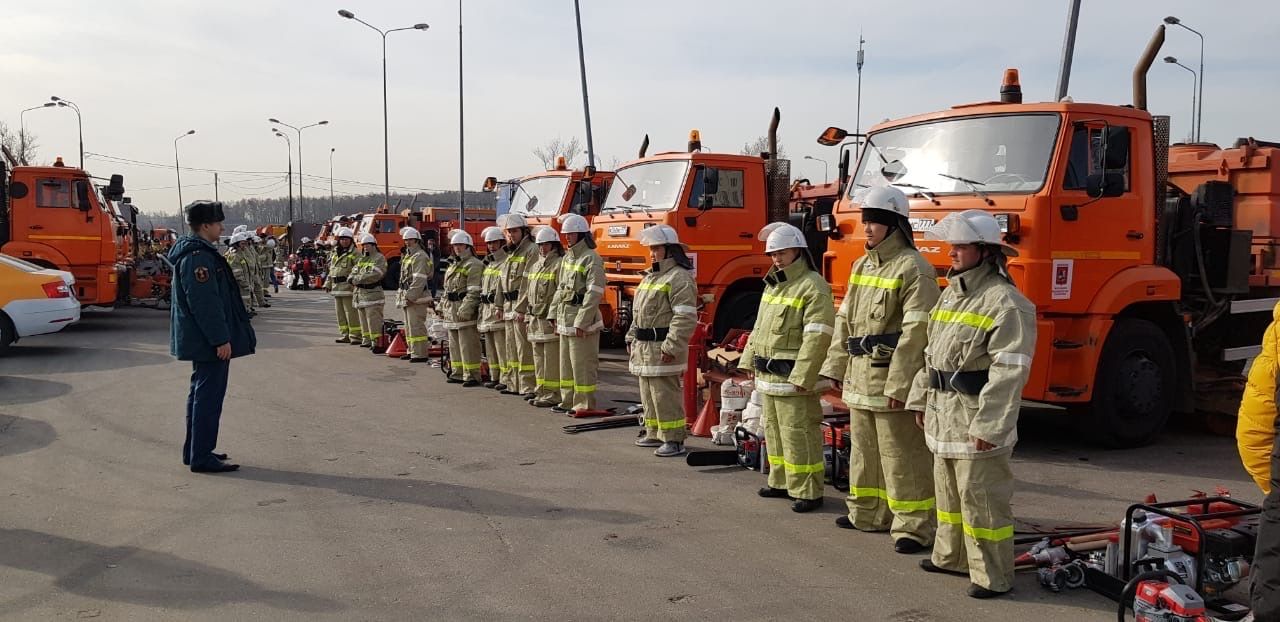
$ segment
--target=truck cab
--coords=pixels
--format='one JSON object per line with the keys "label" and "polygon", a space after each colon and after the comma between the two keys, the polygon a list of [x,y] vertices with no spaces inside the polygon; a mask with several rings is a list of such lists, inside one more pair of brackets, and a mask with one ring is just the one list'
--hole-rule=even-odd
{"label": "truck cab", "polygon": [[105,193],[100,193],[87,173],[81,169],[63,166],[19,166],[10,170],[0,162],[0,252],[43,266],[71,272],[75,278],[75,296],[84,305],[112,306],[116,302],[122,273],[119,223],[107,200],[120,200],[124,192],[122,176],[113,175]]}
{"label": "truck cab", "polygon": [[581,169],[569,169],[564,157],[560,156],[554,169],[499,183],[496,177],[488,177],[482,186],[485,192],[498,192],[501,200],[509,205],[508,212],[524,216],[532,229],[544,225],[559,230],[560,224],[556,219],[563,214],[574,213],[584,216],[590,222],[599,212],[614,176],[610,171],[596,171],[592,166]]}

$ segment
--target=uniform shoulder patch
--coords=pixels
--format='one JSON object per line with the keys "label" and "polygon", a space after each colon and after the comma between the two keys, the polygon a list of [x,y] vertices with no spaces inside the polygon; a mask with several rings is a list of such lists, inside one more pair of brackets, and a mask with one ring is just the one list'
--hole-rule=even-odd
{"label": "uniform shoulder patch", "polygon": [[195,268],[194,272],[194,276],[197,282],[203,283],[209,281],[209,272],[208,267],[200,266]]}

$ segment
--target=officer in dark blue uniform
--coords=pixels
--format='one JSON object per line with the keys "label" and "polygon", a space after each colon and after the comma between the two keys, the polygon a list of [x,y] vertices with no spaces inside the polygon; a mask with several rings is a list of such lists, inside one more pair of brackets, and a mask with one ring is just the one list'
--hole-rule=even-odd
{"label": "officer in dark blue uniform", "polygon": [[235,357],[254,354],[256,338],[230,267],[215,246],[223,230],[223,210],[220,202],[198,201],[187,206],[185,210],[190,232],[179,239],[167,256],[174,267],[171,310],[171,353],[180,360],[192,361],[193,369],[186,413],[186,439],[183,450],[183,462],[194,472],[218,473],[237,470],[239,465],[226,462],[227,455],[215,453],[223,401],[227,386],[230,360]]}

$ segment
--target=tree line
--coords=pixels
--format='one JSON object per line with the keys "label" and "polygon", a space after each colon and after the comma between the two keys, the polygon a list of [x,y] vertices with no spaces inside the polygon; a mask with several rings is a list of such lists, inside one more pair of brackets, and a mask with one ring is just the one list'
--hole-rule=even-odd
{"label": "tree line", "polygon": [[[322,223],[335,216],[359,213],[372,213],[383,204],[384,196],[381,192],[361,195],[346,195],[332,197],[307,197],[303,207],[295,197],[293,204],[293,221],[300,223]],[[246,198],[223,202],[226,226],[231,227],[241,224],[256,226],[268,224],[284,224],[289,222],[289,198]],[[397,213],[411,207],[416,210],[426,207],[458,208],[458,191],[406,194],[393,193],[390,198],[390,212]],[[136,205],[141,212],[138,217],[139,226],[183,230],[177,214],[159,212],[146,205]],[[470,209],[493,209],[495,205],[495,194],[469,191],[465,195],[465,208]]]}

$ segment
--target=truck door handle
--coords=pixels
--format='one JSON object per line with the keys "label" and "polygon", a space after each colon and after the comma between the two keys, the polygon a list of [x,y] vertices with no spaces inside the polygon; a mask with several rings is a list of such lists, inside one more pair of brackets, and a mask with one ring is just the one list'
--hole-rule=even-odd
{"label": "truck door handle", "polygon": [[753,237],[753,234],[752,234],[748,232],[743,232],[738,234],[740,238],[749,239]]}
{"label": "truck door handle", "polygon": [[44,227],[41,225],[31,225],[30,224],[29,229],[36,230],[42,230]]}

